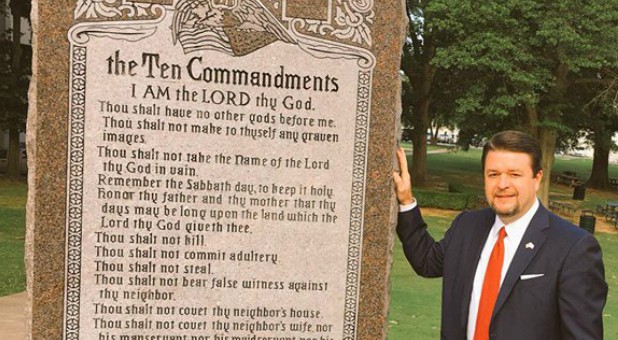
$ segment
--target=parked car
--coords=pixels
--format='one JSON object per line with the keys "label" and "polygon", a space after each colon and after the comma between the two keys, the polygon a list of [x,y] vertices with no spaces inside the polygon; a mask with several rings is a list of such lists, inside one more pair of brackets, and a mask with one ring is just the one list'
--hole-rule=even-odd
{"label": "parked car", "polygon": [[454,134],[450,134],[450,135],[445,132],[446,133],[440,134],[437,137],[437,139],[439,143],[450,144],[454,144],[456,140],[455,141],[455,136]]}
{"label": "parked car", "polygon": [[404,128],[402,131],[402,133],[401,140],[407,142],[411,141],[412,139],[412,135],[413,129],[409,128]]}

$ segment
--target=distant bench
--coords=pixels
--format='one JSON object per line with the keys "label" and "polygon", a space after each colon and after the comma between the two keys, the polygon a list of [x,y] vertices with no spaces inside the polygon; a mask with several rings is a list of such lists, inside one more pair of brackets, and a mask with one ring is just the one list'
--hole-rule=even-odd
{"label": "distant bench", "polygon": [[559,184],[564,184],[570,187],[578,186],[583,185],[583,182],[577,177],[572,175],[566,174],[558,174],[556,177],[556,183]]}
{"label": "distant bench", "polygon": [[600,214],[605,216],[605,220],[608,222],[613,223],[615,228],[618,228],[618,202],[607,202],[606,205],[597,205],[596,212]]}
{"label": "distant bench", "polygon": [[557,201],[549,201],[549,208],[556,211],[567,212],[570,214],[575,214],[578,208],[574,205],[572,203]]}
{"label": "distant bench", "polygon": [[457,153],[460,149],[461,148],[457,145],[451,145],[447,146],[447,149],[448,153]]}

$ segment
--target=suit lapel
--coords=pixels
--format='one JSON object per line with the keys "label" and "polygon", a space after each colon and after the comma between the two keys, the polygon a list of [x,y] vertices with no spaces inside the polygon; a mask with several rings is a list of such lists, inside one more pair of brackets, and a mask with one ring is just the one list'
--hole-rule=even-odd
{"label": "suit lapel", "polygon": [[470,268],[463,271],[466,276],[462,281],[465,284],[463,298],[461,306],[462,310],[461,312],[462,318],[461,322],[463,327],[467,327],[469,309],[474,279],[479,260],[486,240],[495,220],[495,215],[491,209],[487,209],[487,213],[483,217],[483,218],[475,228],[471,236],[470,247],[472,254],[470,261],[465,264]]}
{"label": "suit lapel", "polygon": [[[505,302],[521,275],[538,252],[542,246],[546,238],[545,231],[549,226],[549,218],[547,210],[540,204],[538,210],[531,221],[520,243],[504,279],[496,303],[493,313],[492,318],[496,315]],[[534,246],[525,246],[531,244]]]}

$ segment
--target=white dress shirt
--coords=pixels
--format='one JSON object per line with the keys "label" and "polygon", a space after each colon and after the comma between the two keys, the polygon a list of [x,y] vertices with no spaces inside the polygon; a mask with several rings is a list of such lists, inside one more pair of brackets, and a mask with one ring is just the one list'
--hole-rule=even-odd
{"label": "white dress shirt", "polygon": [[490,256],[496,242],[497,242],[500,229],[505,225],[506,233],[504,240],[504,260],[502,268],[500,285],[502,283],[518,247],[529,224],[539,207],[539,203],[536,199],[533,205],[522,217],[510,224],[504,224],[497,215],[495,221],[485,243],[475,274],[471,298],[469,308],[469,314],[467,328],[467,339],[474,339],[475,328],[482,288],[485,275]]}

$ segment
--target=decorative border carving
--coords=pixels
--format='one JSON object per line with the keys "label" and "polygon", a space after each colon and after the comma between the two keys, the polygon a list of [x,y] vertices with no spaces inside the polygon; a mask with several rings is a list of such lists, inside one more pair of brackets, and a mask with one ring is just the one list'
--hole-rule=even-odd
{"label": "decorative border carving", "polygon": [[[326,21],[307,19],[289,18],[285,17],[285,0],[262,0],[269,2],[271,7],[279,11],[283,22],[290,22],[302,19],[305,33],[325,37],[335,38],[343,42],[369,48],[373,45],[371,28],[375,19],[374,0],[330,0],[336,3],[333,11],[329,5],[330,19]],[[122,20],[138,20],[159,17],[164,13],[163,5],[137,2],[129,0],[77,0],[74,12],[74,19],[82,22]]]}
{"label": "decorative border carving", "polygon": [[352,59],[358,61],[358,66],[365,70],[369,70],[373,68],[375,64],[375,56],[369,50],[362,48],[327,40],[315,38],[311,36],[303,34],[299,31],[306,25],[306,21],[298,19],[296,19],[290,23],[293,34],[297,37],[297,42],[299,47],[316,58],[329,58]]}
{"label": "decorative border carving", "polygon": [[374,6],[374,0],[336,0],[337,4],[334,11],[334,17],[329,21],[325,22],[317,20],[305,19],[295,19],[291,22],[299,20],[303,22],[303,26],[307,34],[312,34],[324,37],[328,36],[333,37],[346,42],[361,46],[370,47],[372,46],[371,28],[374,22],[375,15]]}
{"label": "decorative border carving", "polygon": [[69,128],[70,126],[68,157],[69,161],[68,168],[68,176],[67,195],[68,199],[67,220],[66,269],[64,338],[70,340],[79,340],[80,323],[79,318],[80,310],[81,270],[82,264],[81,259],[82,237],[83,195],[84,152],[85,116],[86,84],[86,47],[71,45],[71,71],[69,93],[70,103]]}
{"label": "decorative border carving", "polygon": [[153,17],[157,17],[163,14],[161,10],[162,6],[156,4],[135,2],[128,0],[77,0],[76,7],[74,11],[74,20],[90,21],[124,19],[136,19]]}
{"label": "decorative border carving", "polygon": [[358,317],[358,302],[362,253],[362,237],[365,195],[366,172],[368,145],[368,131],[369,125],[372,71],[360,71],[358,75],[357,104],[355,131],[352,183],[351,209],[348,250],[348,261],[346,279],[346,289],[343,334],[343,340],[355,340]]}

